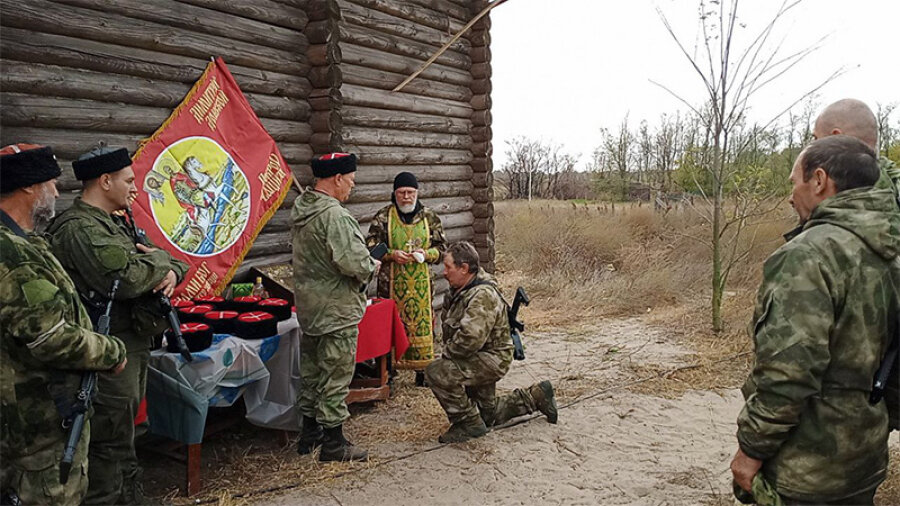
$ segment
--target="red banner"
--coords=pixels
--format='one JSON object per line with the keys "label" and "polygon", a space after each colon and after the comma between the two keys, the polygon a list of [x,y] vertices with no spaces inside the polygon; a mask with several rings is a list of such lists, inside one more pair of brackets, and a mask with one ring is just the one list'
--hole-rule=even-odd
{"label": "red banner", "polygon": [[139,148],[132,161],[139,195],[133,207],[136,222],[154,242],[191,266],[178,292],[190,297],[221,293],[233,276],[259,232],[285,198],[291,181],[291,172],[270,135],[265,130],[222,60],[218,59],[211,63],[183,101],[158,131]]}

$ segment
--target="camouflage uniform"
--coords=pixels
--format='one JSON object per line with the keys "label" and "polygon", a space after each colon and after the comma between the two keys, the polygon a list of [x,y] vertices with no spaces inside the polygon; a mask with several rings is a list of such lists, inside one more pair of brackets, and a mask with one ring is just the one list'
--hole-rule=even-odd
{"label": "camouflage uniform", "polygon": [[0,226],[0,377],[2,396],[0,453],[2,457],[2,490],[14,489],[24,504],[79,504],[87,488],[87,448],[90,437],[90,421],[85,424],[67,484],[59,483],[59,467],[68,434],[61,427],[61,418],[47,389],[70,395],[72,402],[80,384],[80,370],[109,370],[126,359],[125,345],[118,339],[93,333],[89,318],[79,299],[72,281],[51,253],[48,243],[34,235],[26,235],[7,215]]}
{"label": "camouflage uniform", "polygon": [[877,189],[892,189],[896,196],[900,191],[900,168],[891,160],[885,157],[879,157],[879,165],[881,172],[880,179],[876,182],[875,187]]}
{"label": "camouflage uniform", "polygon": [[[422,220],[427,221],[430,234],[430,247],[426,252],[426,262],[432,264],[439,264],[442,260],[442,254],[446,247],[446,241],[441,220],[435,211],[421,205],[411,220],[410,224],[415,224]],[[395,204],[391,204],[378,211],[371,221],[366,239],[366,245],[370,250],[380,243],[388,244],[388,226],[390,210]],[[390,298],[390,269],[380,269],[377,278],[377,295],[381,298]],[[434,282],[432,278],[432,301],[434,289]],[[394,251],[389,249],[386,258]]]}
{"label": "camouflage uniform", "polygon": [[487,426],[500,425],[516,417],[536,411],[543,395],[538,384],[526,389],[516,389],[510,394],[500,397],[496,396],[496,383],[509,371],[513,349],[507,312],[507,305],[490,275],[480,270],[474,280],[447,299],[442,315],[443,335],[443,347],[442,358],[435,360],[425,370],[426,379],[435,396],[447,414],[451,424],[471,424],[481,418]]}
{"label": "camouflage uniform", "polygon": [[113,279],[120,279],[120,284],[112,310],[110,332],[122,338],[128,350],[128,364],[119,376],[100,377],[98,383],[99,393],[95,401],[94,431],[89,453],[91,463],[90,482],[85,504],[118,504],[140,502],[142,494],[140,490],[140,471],[134,449],[135,430],[133,421],[146,390],[147,369],[152,338],[165,330],[167,324],[158,305],[158,297],[152,291],[172,269],[181,280],[187,271],[187,265],[175,259],[166,251],[159,249],[149,253],[138,252],[130,229],[123,219],[84,202],[79,198],[52,223],[49,230],[54,253],[71,277],[80,294],[106,293]]}
{"label": "camouflage uniform", "polygon": [[752,326],[756,350],[755,365],[742,390],[747,402],[738,419],[738,439],[741,449],[749,456],[763,461],[762,474],[785,499],[818,502],[837,501],[871,491],[885,479],[887,463],[888,412],[884,402],[871,406],[868,401],[874,375],[894,330],[900,277],[896,269],[891,275],[891,264],[900,261],[900,218],[890,191],[861,188],[842,192],[818,204],[799,235],[773,253],[766,261]]}
{"label": "camouflage uniform", "polygon": [[297,315],[303,334],[301,341],[301,386],[297,404],[298,410],[304,418],[314,419],[326,429],[338,427],[350,416],[345,403],[354,370],[358,325],[364,313],[366,304],[365,289],[375,270],[375,262],[369,255],[357,221],[335,198],[308,188],[295,202],[292,210],[293,230],[293,270]]}

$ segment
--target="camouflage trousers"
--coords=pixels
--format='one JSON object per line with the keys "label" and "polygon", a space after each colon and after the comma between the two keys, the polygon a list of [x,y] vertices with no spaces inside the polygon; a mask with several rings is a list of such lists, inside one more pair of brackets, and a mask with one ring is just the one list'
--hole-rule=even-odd
{"label": "camouflage trousers", "polygon": [[445,411],[451,423],[475,421],[480,416],[487,426],[500,425],[516,417],[534,412],[537,408],[534,398],[528,389],[517,389],[506,395],[498,397],[496,393],[496,384],[508,371],[509,365],[494,355],[486,353],[477,353],[473,356],[463,359],[453,359],[443,358],[435,360],[425,370],[426,380],[433,393]]}
{"label": "camouflage trousers", "polygon": [[21,504],[26,505],[40,504],[45,505],[79,505],[86,494],[88,483],[88,467],[87,452],[90,436],[91,422],[86,420],[81,439],[77,447],[71,470],[66,485],[61,484],[59,480],[59,463],[61,462],[68,436],[67,432],[60,430],[58,443],[36,454],[18,458],[3,457],[3,493],[10,489],[16,492]]}
{"label": "camouflage trousers", "polygon": [[[134,421],[140,403],[146,393],[147,370],[150,353],[147,348],[127,352],[127,367],[118,375],[98,374],[98,392],[94,400],[94,412],[89,453],[89,485],[84,504],[135,504],[143,501],[140,480],[141,473],[136,456],[134,443],[135,431]],[[130,349],[132,344],[126,340],[126,344]]]}
{"label": "camouflage trousers", "polygon": [[297,408],[300,415],[313,418],[326,429],[339,426],[350,416],[346,403],[350,383],[354,373],[358,331],[358,327],[355,325],[321,336],[302,335],[300,343],[300,362],[301,384],[297,402]]}

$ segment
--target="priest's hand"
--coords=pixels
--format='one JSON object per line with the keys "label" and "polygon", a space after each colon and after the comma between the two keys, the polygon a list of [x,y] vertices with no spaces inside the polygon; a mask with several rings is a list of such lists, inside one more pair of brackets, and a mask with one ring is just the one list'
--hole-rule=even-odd
{"label": "priest's hand", "polygon": [[402,265],[415,261],[412,254],[405,252],[401,250],[395,250],[391,253],[390,257],[393,262]]}

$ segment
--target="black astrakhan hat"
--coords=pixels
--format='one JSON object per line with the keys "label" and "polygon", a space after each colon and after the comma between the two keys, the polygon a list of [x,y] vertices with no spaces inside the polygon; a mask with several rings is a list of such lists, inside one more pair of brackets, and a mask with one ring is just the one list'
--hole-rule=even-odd
{"label": "black astrakhan hat", "polygon": [[396,190],[403,187],[409,187],[413,188],[418,189],[418,184],[417,179],[415,175],[409,172],[400,172],[395,176],[393,184],[393,189]]}
{"label": "black astrakhan hat", "polygon": [[6,193],[54,179],[61,175],[61,170],[50,147],[46,147],[30,144],[13,144],[0,149],[0,193]]}
{"label": "black astrakhan hat", "polygon": [[72,164],[75,175],[78,180],[84,181],[94,179],[99,177],[103,174],[116,172],[133,164],[126,148],[115,149],[103,148],[98,148],[82,155],[75,161]]}
{"label": "black astrakhan hat", "polygon": [[355,154],[341,153],[331,153],[312,159],[311,164],[313,175],[317,178],[326,178],[334,176],[338,174],[348,174],[357,170],[357,158]]}

